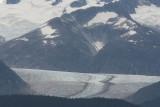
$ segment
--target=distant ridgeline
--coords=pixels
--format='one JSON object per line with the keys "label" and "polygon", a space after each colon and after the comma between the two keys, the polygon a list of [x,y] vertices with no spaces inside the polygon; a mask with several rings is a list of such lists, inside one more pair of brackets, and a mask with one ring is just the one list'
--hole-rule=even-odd
{"label": "distant ridgeline", "polygon": [[111,99],[96,98],[90,99],[71,99],[61,98],[45,96],[0,96],[0,106],[3,107],[140,107],[133,104],[125,102],[126,101]]}

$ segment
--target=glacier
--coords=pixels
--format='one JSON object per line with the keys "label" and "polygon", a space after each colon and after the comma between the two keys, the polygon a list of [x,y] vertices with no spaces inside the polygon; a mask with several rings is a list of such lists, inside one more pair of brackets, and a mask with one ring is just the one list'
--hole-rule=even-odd
{"label": "glacier", "polygon": [[22,79],[30,85],[35,95],[45,95],[62,97],[75,98],[81,98],[86,97],[84,98],[98,97],[113,98],[124,99],[130,95],[134,94],[136,92],[140,89],[156,82],[160,81],[160,77],[158,76],[150,76],[138,75],[108,74],[103,74],[83,73],[70,72],[56,71],[39,70],[33,69],[28,69],[12,68]]}

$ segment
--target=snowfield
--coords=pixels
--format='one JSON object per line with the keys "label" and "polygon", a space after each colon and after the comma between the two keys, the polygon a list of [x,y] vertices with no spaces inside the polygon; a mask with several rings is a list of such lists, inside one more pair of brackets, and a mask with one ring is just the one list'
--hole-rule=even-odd
{"label": "snowfield", "polygon": [[101,12],[97,14],[93,19],[88,22],[89,23],[84,25],[85,27],[92,26],[92,25],[101,23],[106,24],[109,19],[114,18],[118,16],[116,13],[112,12]]}
{"label": "snowfield", "polygon": [[[79,9],[85,9],[93,6],[102,7],[105,3],[98,0],[87,0],[87,4],[81,7],[71,7],[70,4],[77,0],[63,0],[57,4],[55,5],[53,5],[51,4],[56,2],[56,0],[22,0],[17,4],[10,5],[6,4],[6,0],[2,1],[2,0],[0,2],[0,30],[0,35],[2,35],[8,40],[18,37],[32,30],[40,27],[43,26],[44,23],[51,19],[56,17],[60,17],[63,13],[70,13]],[[19,31],[21,32],[16,32]],[[11,35],[13,36],[10,36]]]}
{"label": "snowfield", "polygon": [[48,39],[53,38],[51,39],[58,37],[60,35],[54,35],[52,34],[56,32],[56,29],[52,29],[51,26],[45,26],[41,28],[41,31],[43,35],[44,35],[46,39]]}
{"label": "snowfield", "polygon": [[3,3],[3,0],[0,0],[0,3]]}
{"label": "snowfield", "polygon": [[134,93],[140,89],[144,87],[154,83],[160,81],[160,77],[158,76],[152,76],[132,75],[111,74],[101,74],[81,73],[70,72],[52,71],[43,70],[27,69],[23,69],[13,68],[14,71],[25,81],[31,86],[31,88],[36,95],[46,95],[64,97],[74,98],[87,97],[98,97],[113,98],[117,98],[122,99]]}
{"label": "snowfield", "polygon": [[160,7],[158,7],[152,4],[152,5],[147,6],[147,5],[138,6],[135,10],[137,12],[133,14],[130,14],[133,19],[143,25],[155,28],[156,27],[160,26]]}

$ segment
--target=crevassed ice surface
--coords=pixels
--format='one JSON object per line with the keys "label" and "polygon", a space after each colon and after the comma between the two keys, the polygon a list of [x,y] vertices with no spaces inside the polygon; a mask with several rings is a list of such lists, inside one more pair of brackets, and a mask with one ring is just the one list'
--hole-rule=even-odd
{"label": "crevassed ice surface", "polygon": [[34,69],[14,69],[16,68],[12,69],[25,81],[30,85],[32,90],[36,93],[33,94],[40,95],[46,95],[64,97],[78,98],[83,97],[95,97],[116,98],[125,98],[130,95],[134,93],[138,90],[153,83],[160,81],[160,77],[158,76],[152,76],[132,75],[112,74],[101,74],[81,73],[68,72],[56,71],[36,70]]}

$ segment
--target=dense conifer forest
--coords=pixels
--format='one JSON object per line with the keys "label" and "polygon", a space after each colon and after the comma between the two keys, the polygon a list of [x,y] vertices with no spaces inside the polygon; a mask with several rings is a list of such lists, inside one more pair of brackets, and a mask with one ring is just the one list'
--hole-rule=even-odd
{"label": "dense conifer forest", "polygon": [[61,98],[46,96],[31,96],[19,95],[15,95],[13,96],[0,96],[0,107],[138,107],[138,106],[131,104],[121,100],[113,99],[96,98],[88,99],[73,99]]}

